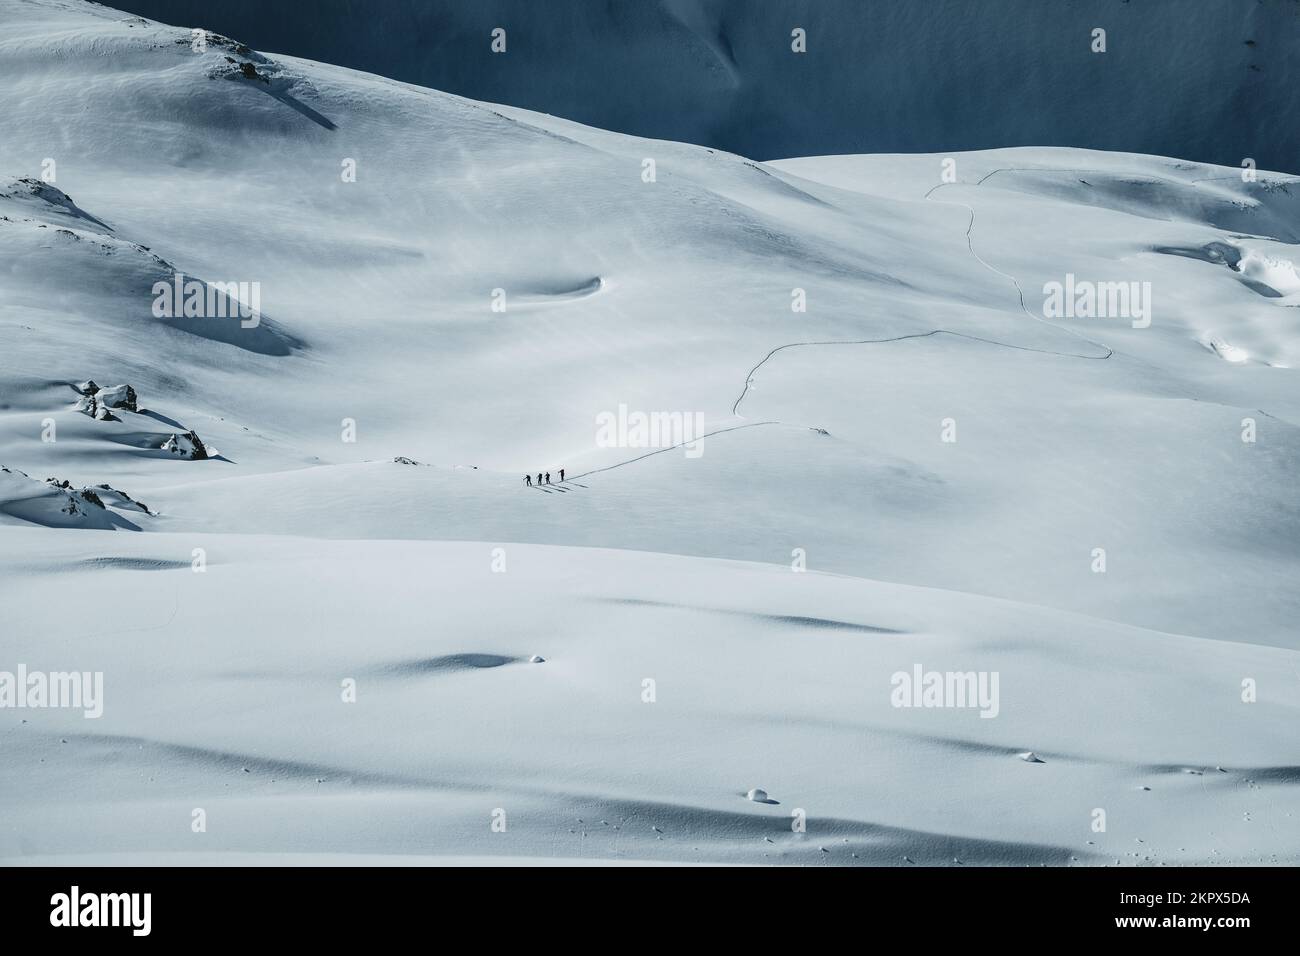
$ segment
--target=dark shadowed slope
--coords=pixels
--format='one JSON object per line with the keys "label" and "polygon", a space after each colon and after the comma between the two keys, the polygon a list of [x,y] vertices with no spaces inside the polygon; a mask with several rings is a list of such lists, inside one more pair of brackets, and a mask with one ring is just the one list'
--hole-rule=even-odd
{"label": "dark shadowed slope", "polygon": [[[543,111],[621,132],[709,145],[761,159],[841,153],[967,150],[1020,145],[1060,145],[1160,154],[1234,166],[1250,156],[1263,168],[1300,172],[1300,126],[1282,121],[1300,107],[1300,4],[1293,0],[1073,0],[1069,3],[1034,0],[666,0],[604,4],[586,0],[371,0],[316,0],[307,16],[298,3],[257,0],[121,0],[122,8],[176,25],[203,26],[268,50],[334,63],[480,99]],[[807,53],[791,52],[791,30],[807,31]],[[491,31],[506,29],[506,52],[491,53]],[[1106,53],[1091,52],[1093,29],[1106,29]]]}

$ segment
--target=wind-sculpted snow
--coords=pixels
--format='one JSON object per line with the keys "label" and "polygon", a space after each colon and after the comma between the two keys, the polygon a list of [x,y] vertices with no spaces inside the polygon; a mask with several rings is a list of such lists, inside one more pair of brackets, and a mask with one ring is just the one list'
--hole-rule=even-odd
{"label": "wind-sculpted snow", "polygon": [[[0,584],[12,613],[10,652],[29,662],[72,650],[87,633],[106,679],[103,717],[31,709],[5,729],[0,801],[14,830],[0,836],[4,858],[194,852],[186,820],[197,800],[223,825],[207,832],[204,853],[441,855],[842,865],[1296,863],[1293,817],[1300,799],[1292,748],[1296,700],[1270,695],[1245,709],[1234,694],[1216,694],[1225,673],[1281,674],[1294,664],[1294,651],[1181,637],[1026,605],[767,565],[632,552],[509,545],[509,585],[491,570],[487,544],[331,541],[286,536],[163,534],[115,536],[110,547],[87,532],[60,535],[34,528],[6,534],[15,551],[59,560],[63,571],[19,570]],[[1002,674],[999,717],[984,721],[975,710],[900,710],[890,705],[891,676],[920,662],[960,661]],[[46,630],[49,604],[74,588],[80,600],[64,607],[59,637]],[[496,835],[484,824],[484,806],[507,808],[509,828]],[[1111,814],[1108,832],[1090,832],[1087,815],[1100,804]],[[357,680],[358,704],[343,706],[335,693],[341,679]],[[194,546],[213,559],[203,576],[187,567]],[[266,620],[304,621],[311,626],[285,626],[268,642]],[[654,675],[658,701],[641,703],[642,679]],[[806,833],[791,829],[795,811],[807,814]],[[176,626],[185,628],[186,654],[176,654]],[[95,554],[113,555],[115,566],[88,563]],[[758,785],[771,803],[746,799]]]}
{"label": "wind-sculpted snow", "polygon": [[[253,39],[168,26],[74,0],[0,0],[0,542],[1,672],[23,665],[104,673],[103,715],[58,708],[0,709],[0,860],[284,859],[543,860],[926,865],[1300,863],[1295,735],[1300,675],[1299,327],[1296,177],[1154,156],[1036,147],[934,155],[834,155],[763,163],[705,146],[645,139],[253,48]],[[719,84],[748,96],[747,27],[694,16],[694,5],[650,5],[617,15],[689,31]],[[970,697],[933,707],[928,675],[971,675]],[[198,805],[223,822],[197,841],[189,816]]]}

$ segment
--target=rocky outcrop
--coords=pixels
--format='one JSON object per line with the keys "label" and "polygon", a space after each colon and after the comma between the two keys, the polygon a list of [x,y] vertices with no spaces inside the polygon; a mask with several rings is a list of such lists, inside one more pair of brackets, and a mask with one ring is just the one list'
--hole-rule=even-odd
{"label": "rocky outcrop", "polygon": [[153,512],[126,494],[106,484],[90,487],[76,487],[69,481],[56,478],[36,479],[17,469],[0,466],[0,524],[18,520],[48,527],[108,530],[117,529],[141,530],[140,526],[122,513],[129,512],[153,516]]}
{"label": "rocky outcrop", "polygon": [[[47,478],[45,483],[63,492],[67,501],[61,509],[63,513],[74,516],[80,514],[86,503],[102,510],[107,510],[104,502],[94,490],[88,488],[78,489],[71,485],[70,481],[53,478]],[[84,503],[79,506],[78,501]]]}
{"label": "rocky outcrop", "polygon": [[151,516],[155,514],[144,503],[134,499],[128,494],[105,483],[94,486],[97,491],[89,489],[82,489],[93,494],[101,500],[108,499],[106,506],[110,505],[115,508],[138,511]]}
{"label": "rocky outcrop", "polygon": [[106,421],[119,421],[111,412],[111,408],[138,413],[138,396],[133,387],[128,384],[105,387],[100,387],[92,379],[73,386],[82,396],[75,405],[76,409],[97,420]]}
{"label": "rocky outcrop", "polygon": [[[113,411],[138,414],[141,410],[137,393],[133,386],[126,384],[105,387],[98,385],[93,379],[71,385],[81,396],[76,405],[76,409],[99,421],[117,422],[123,420],[114,415]],[[155,445],[149,445],[181,458],[192,460],[204,460],[212,457],[205,444],[193,430],[171,433]]]}
{"label": "rocky outcrop", "polygon": [[190,431],[182,433],[173,434],[161,445],[161,449],[179,457],[194,460],[205,460],[210,457],[206,447],[194,431]]}

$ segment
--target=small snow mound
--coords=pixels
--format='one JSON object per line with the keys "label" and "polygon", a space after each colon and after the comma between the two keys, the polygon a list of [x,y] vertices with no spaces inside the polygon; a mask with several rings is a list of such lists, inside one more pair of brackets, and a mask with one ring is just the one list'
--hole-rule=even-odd
{"label": "small snow mound", "polygon": [[1021,760],[1028,763],[1045,763],[1034,751],[1028,751],[1018,754],[1018,755]]}
{"label": "small snow mound", "polygon": [[53,185],[31,178],[22,178],[13,183],[3,194],[10,198],[26,195],[34,197],[51,205],[60,207],[69,211],[75,210],[76,206],[71,197]]}
{"label": "small snow mound", "polygon": [[1255,250],[1245,250],[1237,267],[1237,271],[1279,296],[1286,296],[1300,291],[1300,274],[1292,260]]}
{"label": "small snow mound", "polygon": [[769,802],[769,797],[766,791],[760,788],[753,788],[748,791],[746,795],[747,799],[753,802]]}
{"label": "small snow mound", "polygon": [[1230,363],[1239,364],[1246,362],[1250,355],[1243,349],[1230,343],[1220,337],[1210,337],[1204,344],[1209,349]]}
{"label": "small snow mound", "polygon": [[530,656],[529,661],[532,663],[540,663],[545,662],[545,658],[539,655],[533,654],[535,655]]}
{"label": "small snow mound", "polygon": [[[23,178],[12,182],[7,186],[0,182],[0,199],[13,200],[37,219],[47,221],[38,223],[37,228],[46,228],[57,223],[64,217],[75,219],[79,227],[83,228],[88,224],[93,225],[101,235],[113,231],[106,224],[82,210],[70,196],[52,184],[31,178]],[[74,233],[68,232],[75,239],[81,238]]]}

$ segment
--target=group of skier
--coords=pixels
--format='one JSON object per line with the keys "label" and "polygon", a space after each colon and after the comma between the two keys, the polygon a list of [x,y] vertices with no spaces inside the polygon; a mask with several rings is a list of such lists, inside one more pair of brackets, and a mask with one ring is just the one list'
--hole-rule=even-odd
{"label": "group of skier", "polygon": [[[538,473],[536,480],[536,485],[551,484],[551,474],[548,472],[544,473]],[[534,483],[531,475],[526,473],[524,480],[527,487],[533,487]],[[561,468],[558,473],[560,482],[565,481],[565,469]]]}

